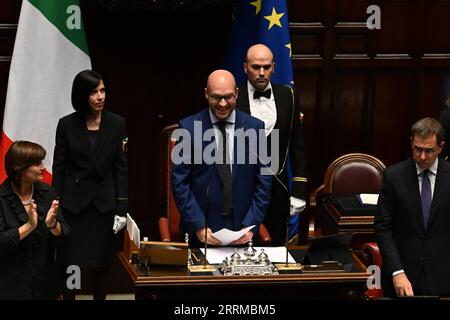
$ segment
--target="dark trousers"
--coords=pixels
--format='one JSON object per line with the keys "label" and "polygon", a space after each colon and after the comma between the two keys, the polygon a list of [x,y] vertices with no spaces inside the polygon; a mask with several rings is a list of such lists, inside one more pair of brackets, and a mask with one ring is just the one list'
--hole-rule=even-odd
{"label": "dark trousers", "polygon": [[424,268],[421,268],[418,281],[417,282],[413,287],[414,295],[417,296],[431,296],[433,295],[428,285]]}
{"label": "dark trousers", "polygon": [[[81,282],[82,286],[87,283],[89,278],[91,279],[92,291],[94,301],[95,300],[105,300],[109,289],[110,276],[109,278],[110,271],[110,267],[108,265],[107,267],[91,268],[81,268]],[[63,287],[64,288],[63,293],[64,300],[75,300],[77,289],[68,289],[66,283],[68,274],[61,278],[65,279],[64,280]]]}

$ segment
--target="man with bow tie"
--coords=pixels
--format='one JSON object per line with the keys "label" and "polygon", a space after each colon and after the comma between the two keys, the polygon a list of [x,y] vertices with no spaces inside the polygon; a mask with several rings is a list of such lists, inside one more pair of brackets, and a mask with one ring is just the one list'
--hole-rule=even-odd
{"label": "man with bow tie", "polygon": [[[272,188],[271,203],[264,224],[268,229],[271,236],[273,245],[284,244],[286,236],[286,220],[289,214],[297,213],[305,208],[306,188],[305,163],[306,159],[302,125],[302,115],[300,109],[298,96],[294,90],[288,86],[275,84],[270,81],[275,68],[275,64],[271,50],[266,45],[256,44],[248,49],[244,66],[244,70],[248,77],[248,81],[240,87],[240,94],[237,101],[237,108],[265,122],[266,135],[269,142],[271,133],[275,129],[279,129],[279,154],[274,156],[278,156],[280,166],[274,174]],[[288,191],[288,182],[287,163],[290,160],[293,175],[292,188],[291,192]]]}

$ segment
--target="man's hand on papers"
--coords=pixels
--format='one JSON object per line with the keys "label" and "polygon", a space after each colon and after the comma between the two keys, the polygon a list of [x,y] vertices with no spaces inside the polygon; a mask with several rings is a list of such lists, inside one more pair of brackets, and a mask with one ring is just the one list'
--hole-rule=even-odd
{"label": "man's hand on papers", "polygon": [[[212,236],[212,230],[209,228],[207,228],[207,244],[220,246],[222,243],[221,241],[217,239]],[[205,229],[201,229],[196,232],[196,235],[199,241],[203,243],[205,242]]]}
{"label": "man's hand on papers", "polygon": [[248,243],[253,237],[253,233],[252,231],[248,231],[248,232],[238,239],[232,242],[231,244],[234,245],[239,245]]}

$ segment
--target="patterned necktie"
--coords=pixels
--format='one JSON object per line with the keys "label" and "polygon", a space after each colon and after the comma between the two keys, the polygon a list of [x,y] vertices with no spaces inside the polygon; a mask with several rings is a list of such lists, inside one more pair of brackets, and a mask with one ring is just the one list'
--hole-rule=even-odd
{"label": "patterned necktie", "polygon": [[256,99],[261,98],[259,97],[264,97],[268,99],[270,99],[271,95],[271,89],[268,89],[264,91],[257,91],[256,89],[253,95],[253,98]]}
{"label": "patterned necktie", "polygon": [[431,186],[428,174],[429,170],[427,169],[423,171],[422,176],[422,181],[421,200],[423,217],[424,221],[425,229],[427,228],[430,212],[432,198],[431,193]]}
{"label": "patterned necktie", "polygon": [[223,210],[222,215],[228,215],[232,214],[232,188],[231,167],[231,163],[230,156],[228,150],[229,146],[228,143],[228,139],[225,128],[228,122],[224,121],[221,121],[216,123],[221,133],[222,137],[222,146],[219,138],[219,152],[222,151],[223,160],[223,164],[219,165],[222,169],[222,176],[223,198]]}

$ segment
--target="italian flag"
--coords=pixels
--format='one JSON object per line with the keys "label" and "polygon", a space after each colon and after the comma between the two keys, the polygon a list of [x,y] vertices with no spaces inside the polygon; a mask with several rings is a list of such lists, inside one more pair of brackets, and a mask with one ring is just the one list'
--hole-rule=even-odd
{"label": "italian flag", "polygon": [[76,74],[85,69],[91,69],[91,65],[83,25],[79,0],[23,0],[21,10],[9,75],[6,101],[0,145],[0,184],[6,177],[4,162],[5,155],[12,142],[18,140],[26,140],[38,143],[44,147],[47,152],[45,163],[47,170],[45,177],[46,182],[51,183],[51,172],[55,141],[55,133],[59,118],[74,111],[71,104],[71,89],[73,80]]}

